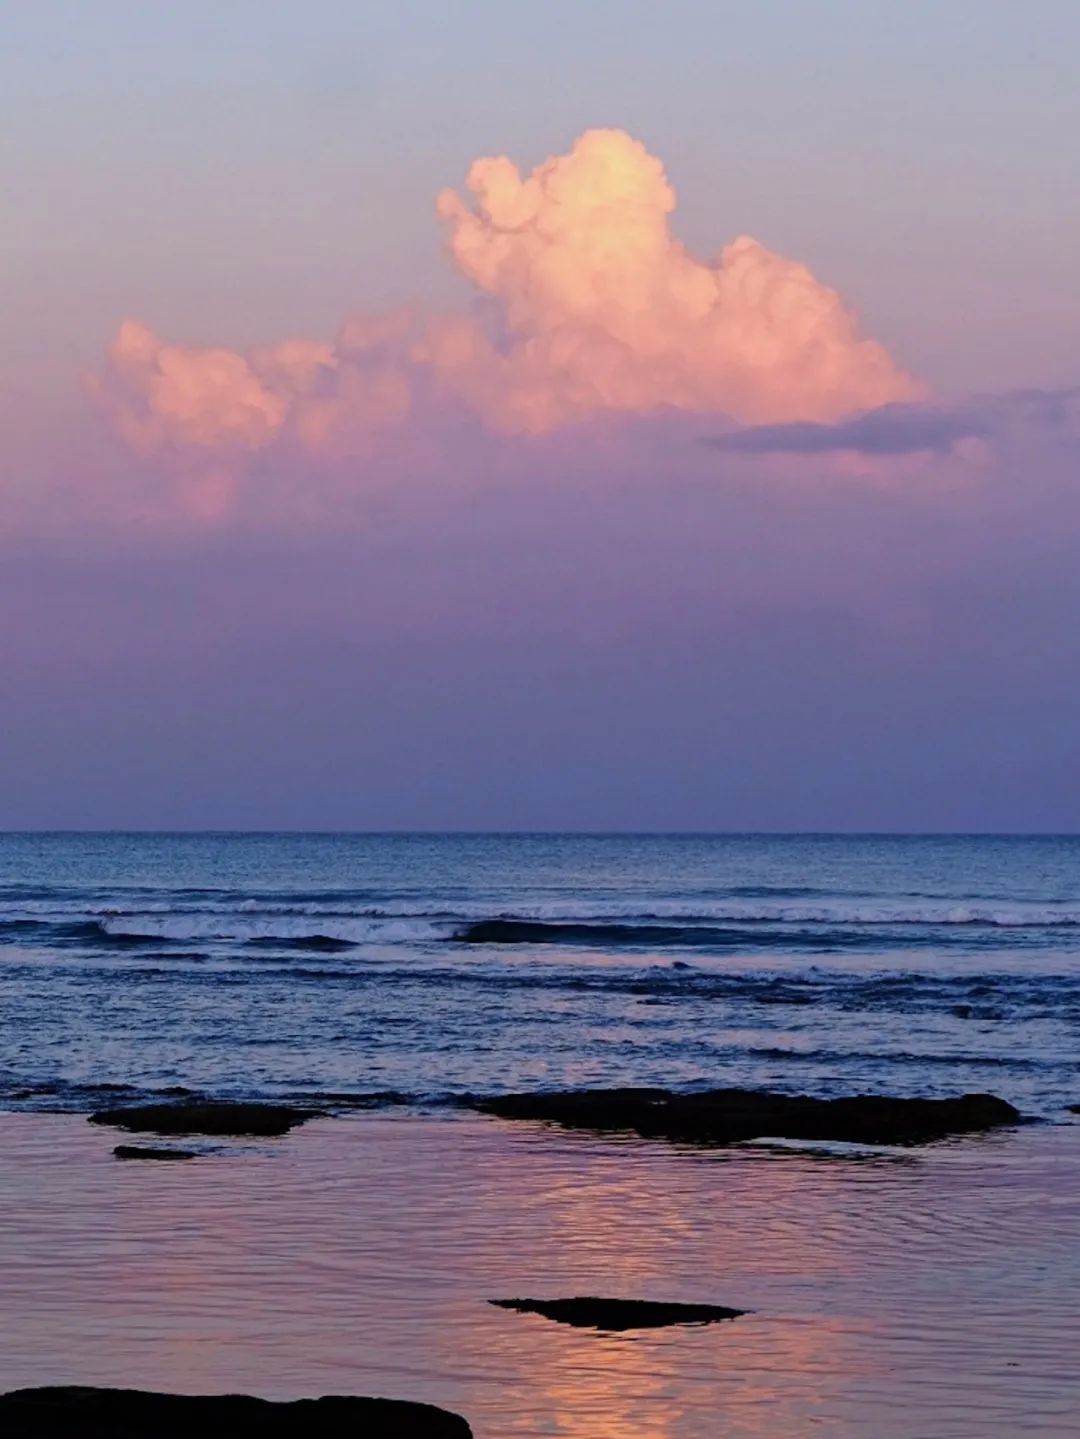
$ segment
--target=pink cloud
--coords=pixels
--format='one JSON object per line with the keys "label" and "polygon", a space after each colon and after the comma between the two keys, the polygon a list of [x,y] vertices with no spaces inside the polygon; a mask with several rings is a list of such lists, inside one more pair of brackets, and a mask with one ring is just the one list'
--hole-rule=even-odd
{"label": "pink cloud", "polygon": [[[471,312],[418,318],[409,311],[353,318],[331,342],[292,338],[246,351],[171,344],[134,319],[121,325],[93,386],[120,437],[139,454],[167,454],[182,466],[242,468],[249,456],[284,443],[321,458],[367,455],[373,445],[414,422],[422,399],[440,396],[495,432],[536,435],[604,415],[639,415],[671,409],[756,423],[833,421],[885,403],[917,399],[923,388],[896,366],[882,346],[860,336],[855,317],[838,295],[804,268],[746,237],[735,239],[712,264],[696,260],[671,234],[669,221],[676,199],[659,160],[622,130],[594,130],[582,135],[567,154],[549,159],[524,178],[508,158],[477,160],[466,179],[471,203],[446,190],[436,202],[457,267],[497,309],[496,323],[486,328]],[[227,485],[205,484],[197,506],[209,517],[228,507]]]}
{"label": "pink cloud", "polygon": [[470,348],[457,335],[431,346],[432,361],[493,424],[512,429],[541,431],[606,410],[640,413],[666,406],[702,413],[723,413],[746,423],[829,419],[922,394],[922,387],[898,368],[881,345],[859,337],[856,319],[837,294],[803,267],[743,235],[729,243],[711,265],[693,258],[669,231],[676,197],[659,161],[622,130],[594,130],[582,135],[569,154],[549,159],[524,178],[508,158],[478,160],[467,176],[472,205],[446,190],[437,203],[458,268],[482,291],[500,302],[509,343],[501,347],[476,339]]}
{"label": "pink cloud", "polygon": [[366,433],[404,421],[412,399],[397,356],[388,361],[381,353],[395,325],[382,317],[346,326],[334,344],[295,338],[244,352],[168,344],[139,322],[126,320],[110,345],[105,368],[92,385],[123,439],[140,454],[166,450],[241,454],[262,449],[287,434],[313,450],[329,450],[346,443],[347,434]]}

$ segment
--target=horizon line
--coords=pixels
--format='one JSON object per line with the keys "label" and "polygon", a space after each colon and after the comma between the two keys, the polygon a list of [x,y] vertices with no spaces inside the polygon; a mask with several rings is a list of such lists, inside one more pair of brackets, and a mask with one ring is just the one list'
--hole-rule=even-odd
{"label": "horizon line", "polygon": [[441,827],[319,828],[290,827],[272,828],[200,827],[102,827],[29,826],[0,829],[0,838],[43,836],[70,837],[136,836],[157,837],[329,837],[342,838],[437,837],[454,838],[477,837],[676,838],[706,838],[729,839],[758,838],[1001,839],[1080,839],[1080,830],[942,829],[793,829],[623,828],[596,829],[592,828],[503,827],[445,828]]}

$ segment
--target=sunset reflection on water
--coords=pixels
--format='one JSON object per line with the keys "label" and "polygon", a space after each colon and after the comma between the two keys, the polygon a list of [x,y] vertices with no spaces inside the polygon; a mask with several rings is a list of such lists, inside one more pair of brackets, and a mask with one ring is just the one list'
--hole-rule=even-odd
{"label": "sunset reflection on water", "polygon": [[[842,1159],[754,1150],[701,1153],[469,1118],[377,1116],[314,1123],[279,1142],[239,1143],[186,1165],[121,1164],[110,1156],[114,1137],[73,1116],[0,1117],[6,1162],[0,1187],[0,1250],[7,1300],[0,1322],[2,1385],[88,1381],[187,1391],[243,1390],[280,1398],[337,1391],[425,1399],[465,1413],[480,1439],[552,1434],[594,1439],[760,1439],[808,1433],[972,1439],[1016,1432],[1060,1436],[1079,1395],[1071,1370],[1080,1328],[1072,1298],[1078,1274],[1080,1128],[1030,1130],[887,1159]],[[588,1294],[722,1303],[754,1312],[720,1325],[607,1335],[491,1307],[488,1298]]]}

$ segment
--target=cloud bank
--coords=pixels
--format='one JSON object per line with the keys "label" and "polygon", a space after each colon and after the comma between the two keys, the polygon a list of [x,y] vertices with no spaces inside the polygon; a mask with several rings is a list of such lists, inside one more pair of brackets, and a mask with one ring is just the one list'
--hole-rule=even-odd
{"label": "cloud bank", "polygon": [[467,198],[447,189],[436,200],[453,262],[479,293],[478,309],[430,315],[405,312],[353,317],[331,341],[290,338],[248,351],[171,344],[138,319],[122,324],[92,385],[121,438],[141,455],[163,454],[184,462],[242,465],[252,456],[284,445],[321,458],[361,457],[393,433],[420,424],[432,406],[451,406],[496,434],[536,436],[605,416],[639,416],[669,410],[724,417],[753,425],[837,421],[861,411],[920,398],[924,387],[898,367],[879,343],[861,336],[854,313],[804,266],[743,235],[725,246],[714,261],[696,260],[670,232],[675,195],[660,161],[622,130],[592,130],[524,177],[508,157],[477,160],[467,175]]}

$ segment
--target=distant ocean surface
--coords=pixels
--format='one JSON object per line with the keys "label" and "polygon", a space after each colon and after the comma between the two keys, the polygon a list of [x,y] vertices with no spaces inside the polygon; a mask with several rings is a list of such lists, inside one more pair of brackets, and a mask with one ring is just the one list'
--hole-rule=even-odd
{"label": "distant ocean surface", "polygon": [[1080,837],[958,837],[213,834],[10,834],[0,836],[0,1105],[6,1108],[90,1109],[116,1084],[144,1094],[182,1085],[224,1095],[357,1097],[392,1092],[410,1106],[469,1092],[591,1084],[737,1084],[825,1094],[871,1091],[919,1095],[990,1089],[1033,1114],[1053,1116],[1080,1099]]}

